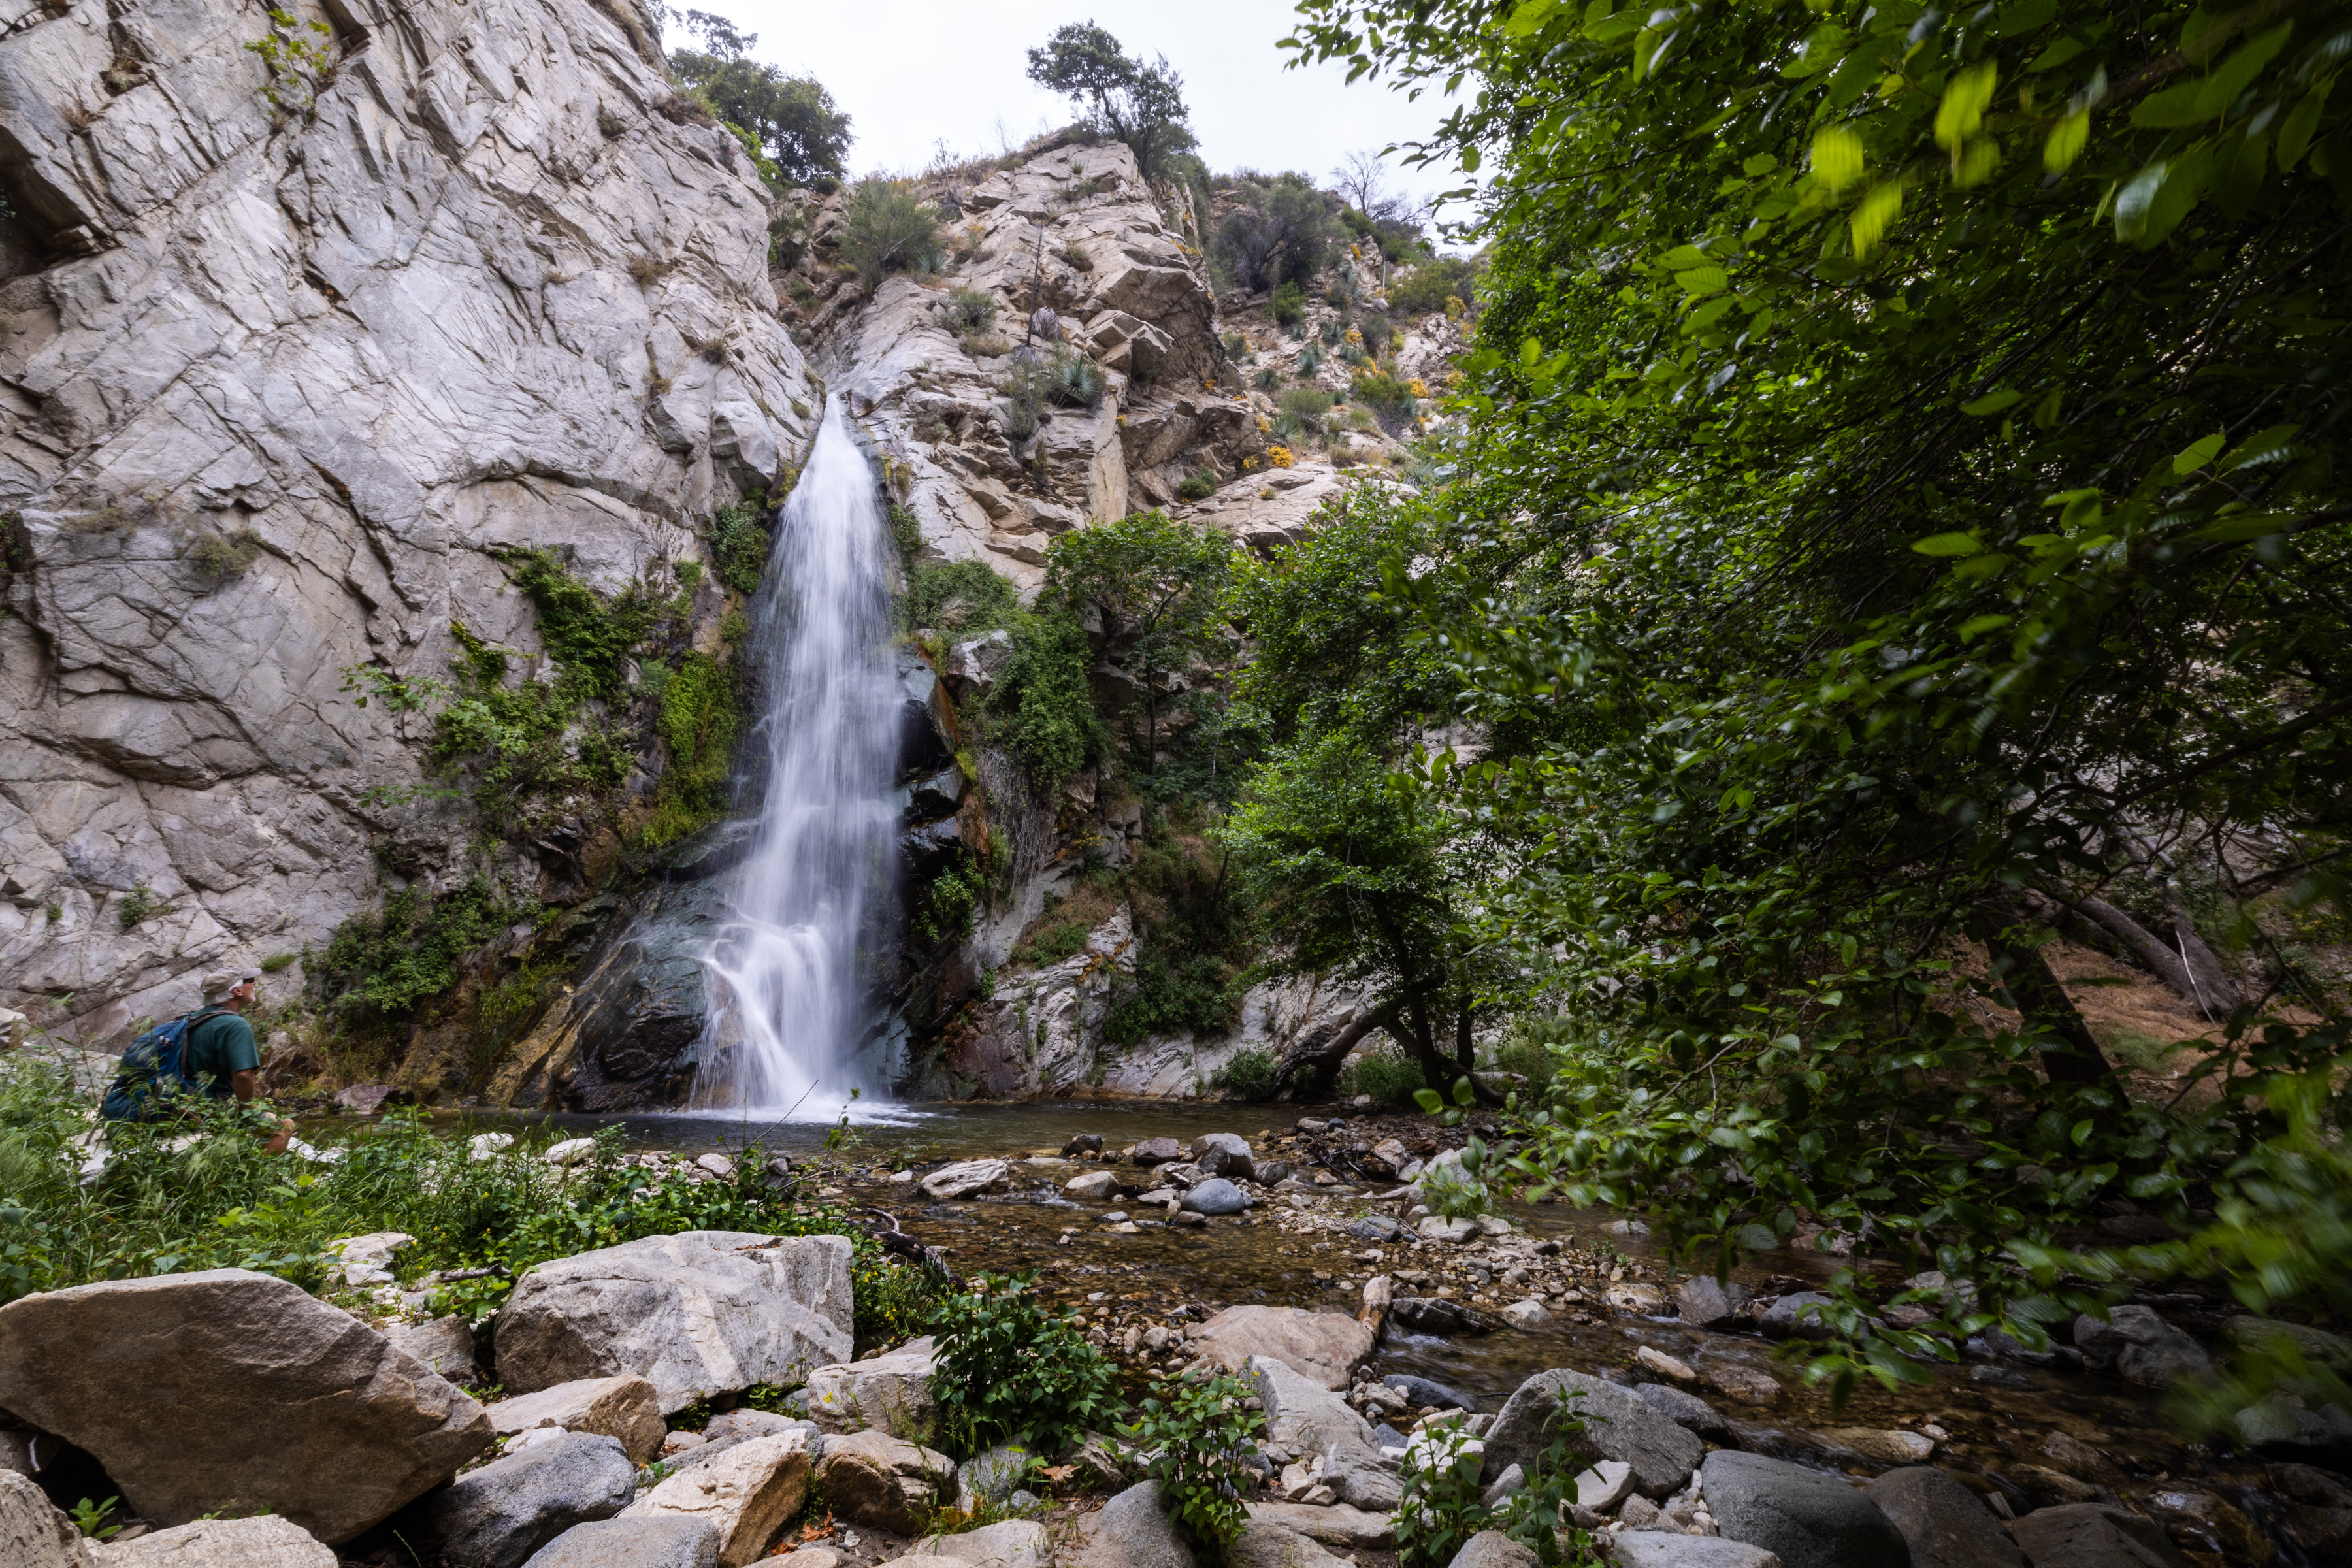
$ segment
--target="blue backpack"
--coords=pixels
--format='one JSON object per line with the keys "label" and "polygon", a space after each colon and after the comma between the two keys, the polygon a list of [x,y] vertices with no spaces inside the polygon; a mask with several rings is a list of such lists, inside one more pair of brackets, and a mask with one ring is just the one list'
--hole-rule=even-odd
{"label": "blue backpack", "polygon": [[147,1119],[150,1098],[166,1099],[176,1093],[200,1093],[202,1087],[185,1074],[182,1062],[187,1034],[194,1024],[230,1010],[209,1006],[167,1021],[140,1035],[121,1057],[114,1082],[101,1104],[100,1115],[106,1120],[136,1121]]}

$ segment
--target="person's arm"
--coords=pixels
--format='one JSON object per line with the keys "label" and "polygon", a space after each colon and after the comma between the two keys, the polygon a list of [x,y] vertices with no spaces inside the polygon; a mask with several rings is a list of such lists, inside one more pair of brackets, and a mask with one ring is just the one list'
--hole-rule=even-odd
{"label": "person's arm", "polygon": [[257,1095],[257,1069],[247,1069],[233,1073],[231,1079],[231,1089],[236,1099],[242,1102],[251,1102]]}
{"label": "person's arm", "polygon": [[[229,1082],[232,1094],[240,1103],[252,1103],[258,1096],[258,1053],[248,1026],[241,1043],[246,1047],[245,1054],[256,1058],[256,1065],[232,1072]],[[293,1122],[282,1118],[274,1135],[265,1146],[265,1152],[277,1153],[284,1152],[293,1131]]]}

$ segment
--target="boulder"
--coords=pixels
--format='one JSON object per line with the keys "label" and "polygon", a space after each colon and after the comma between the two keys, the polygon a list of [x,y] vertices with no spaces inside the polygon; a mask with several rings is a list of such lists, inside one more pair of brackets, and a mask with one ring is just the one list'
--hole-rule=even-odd
{"label": "boulder", "polygon": [[1391,1373],[1383,1377],[1382,1384],[1403,1394],[1413,1407],[1475,1410],[1475,1398],[1440,1383],[1408,1373]]}
{"label": "boulder", "polygon": [[1473,1535],[1454,1554],[1447,1568],[1536,1568],[1539,1559],[1532,1549],[1499,1531],[1485,1531]]}
{"label": "boulder", "polygon": [[1252,1146],[1238,1135],[1228,1133],[1209,1133],[1194,1139],[1192,1152],[1192,1160],[1206,1174],[1238,1180],[1251,1179],[1255,1175]]}
{"label": "boulder", "polygon": [[1066,1568],[1196,1568],[1196,1555],[1160,1504],[1157,1482],[1146,1480],[1119,1492],[1097,1511],[1078,1519],[1071,1545],[1059,1558]]}
{"label": "boulder", "polygon": [[1159,1137],[1140,1141],[1129,1152],[1133,1163],[1148,1167],[1172,1163],[1182,1158],[1182,1148],[1172,1137]]}
{"label": "boulder", "polygon": [[1717,1329],[1748,1324],[1747,1307],[1754,1293],[1748,1286],[1735,1282],[1720,1282],[1711,1276],[1693,1276],[1679,1282],[1674,1295],[1680,1319],[1699,1328]]}
{"label": "boulder", "polygon": [[1479,1234],[1477,1221],[1470,1218],[1451,1218],[1434,1214],[1423,1215],[1417,1226],[1420,1233],[1424,1238],[1455,1244],[1466,1242]]}
{"label": "boulder", "polygon": [[929,1535],[917,1542],[907,1555],[913,1560],[943,1558],[984,1568],[1045,1568],[1052,1555],[1046,1526],[1030,1520],[1010,1520],[947,1536]]}
{"label": "boulder", "polygon": [[1773,1552],[1744,1542],[1708,1536],[1694,1536],[1653,1530],[1628,1531],[1606,1536],[1608,1560],[1625,1568],[1783,1568],[1782,1560]]}
{"label": "boulder", "polygon": [[1351,1550],[1393,1551],[1396,1543],[1393,1513],[1365,1511],[1345,1504],[1318,1506],[1277,1502],[1247,1504],[1250,1518],[1263,1520],[1329,1546]]}
{"label": "boulder", "polygon": [[1732,1447],[1735,1436],[1727,1421],[1714,1407],[1694,1394],[1664,1384],[1645,1384],[1634,1388],[1635,1394],[1653,1408],[1701,1439]]}
{"label": "boulder", "polygon": [[885,1355],[816,1368],[808,1374],[806,1388],[808,1415],[824,1431],[845,1433],[872,1429],[891,1433],[929,1430],[937,1409],[929,1384],[935,1367],[934,1340],[925,1335]]}
{"label": "boulder", "polygon": [[358,1290],[397,1282],[391,1264],[395,1254],[414,1245],[415,1237],[401,1232],[377,1232],[344,1239],[329,1249],[338,1258],[341,1281],[345,1288]]}
{"label": "boulder", "polygon": [[1081,1174],[1065,1184],[1065,1195],[1075,1201],[1095,1203],[1109,1201],[1116,1191],[1118,1183],[1116,1174],[1109,1170],[1097,1170]]}
{"label": "boulder", "polygon": [[576,1526],[530,1559],[525,1568],[719,1568],[719,1531],[709,1520],[679,1516],[625,1517]]}
{"label": "boulder", "polygon": [[[2248,1568],[2272,1568],[2281,1553],[2246,1510],[2213,1491],[2193,1485],[2167,1484],[2142,1492],[2136,1500],[2183,1551],[2207,1552],[2225,1563]],[[2291,1540],[2295,1534],[2293,1505],[2276,1512],[2279,1500],[2274,1492],[2265,1510],[2274,1521],[2286,1525],[2284,1532]],[[2342,1562],[2341,1550],[2318,1556],[2321,1562]]]}
{"label": "boulder", "polygon": [[58,1509],[28,1476],[0,1468],[0,1561],[16,1568],[96,1568],[96,1554],[67,1514]]}
{"label": "boulder", "polygon": [[1632,1315],[1653,1317],[1664,1315],[1668,1304],[1666,1293],[1659,1287],[1643,1282],[1628,1280],[1611,1284],[1601,1292],[1603,1302],[1613,1310]]}
{"label": "boulder", "polygon": [[1504,1321],[1511,1326],[1521,1331],[1533,1331],[1549,1325],[1553,1316],[1540,1300],[1528,1299],[1511,1303],[1504,1308],[1501,1314]]}
{"label": "boulder", "polygon": [[1248,1199],[1232,1181],[1219,1176],[1204,1181],[1183,1194],[1181,1205],[1184,1210],[1209,1215],[1227,1215],[1243,1212],[1248,1205]]}
{"label": "boulder", "polygon": [[2189,1568],[2189,1562],[2155,1521],[2114,1506],[2087,1502],[2042,1509],[2012,1522],[2009,1530],[2034,1568]]}
{"label": "boulder", "polygon": [[592,1138],[576,1138],[559,1142],[544,1151],[542,1156],[545,1163],[560,1168],[566,1168],[590,1159],[595,1152],[595,1140]]}
{"label": "boulder", "polygon": [[924,1176],[919,1184],[920,1190],[935,1200],[950,1200],[968,1198],[987,1191],[1000,1190],[1009,1184],[1010,1165],[1003,1160],[984,1159],[950,1163]]}
{"label": "boulder", "polygon": [[614,1517],[630,1505],[635,1494],[635,1467],[617,1437],[567,1430],[554,1438],[465,1474],[448,1487],[425,1496],[397,1517],[394,1529],[417,1553],[437,1553],[449,1568],[518,1568],[538,1551],[577,1524]]}
{"label": "boulder", "polygon": [[1759,1405],[1769,1405],[1778,1403],[1784,1392],[1781,1384],[1768,1372],[1741,1361],[1708,1361],[1701,1366],[1700,1374],[1703,1385],[1732,1399]]}
{"label": "boulder", "polygon": [[1084,1154],[1100,1155],[1104,1147],[1104,1140],[1100,1134],[1082,1133],[1075,1136],[1066,1142],[1060,1152],[1066,1159]]}
{"label": "boulder", "polygon": [[1328,1445],[1322,1455],[1321,1482],[1331,1489],[1338,1502],[1370,1512],[1391,1512],[1401,1502],[1401,1481],[1376,1447],[1339,1440]]}
{"label": "boulder", "polygon": [[1210,1318],[1192,1336],[1201,1350],[1237,1374],[1245,1372],[1252,1357],[1268,1357],[1332,1390],[1349,1387],[1354,1369],[1371,1354],[1377,1340],[1373,1329],[1343,1313],[1311,1311],[1298,1308],[1245,1305],[1229,1308]]}
{"label": "boulder", "polygon": [[1787,1568],[1904,1568],[1912,1562],[1907,1540],[1873,1499],[1843,1479],[1785,1461],[1733,1450],[1718,1450],[1706,1456],[1700,1473],[1704,1498],[1721,1536],[1776,1552]]}
{"label": "boulder", "polygon": [[1486,1434],[1487,1468],[1496,1472],[1514,1463],[1533,1475],[1548,1446],[1563,1390],[1581,1392],[1570,1407],[1585,1421],[1583,1429],[1570,1436],[1570,1454],[1589,1463],[1605,1459],[1622,1460],[1631,1467],[1636,1489],[1648,1498],[1664,1499],[1681,1489],[1706,1455],[1703,1443],[1622,1385],[1564,1369],[1553,1369],[1529,1378],[1512,1394]]}
{"label": "boulder", "polygon": [[876,1430],[827,1438],[817,1476],[828,1506],[839,1518],[905,1536],[919,1533],[938,1501],[955,1496],[956,1465],[947,1457]]}
{"label": "boulder", "polygon": [[698,1231],[653,1237],[535,1266],[519,1280],[497,1322],[497,1369],[506,1389],[529,1394],[576,1380],[634,1372],[654,1384],[665,1415],[714,1394],[738,1392],[757,1384],[797,1385],[816,1367],[848,1360],[852,1347],[851,1244],[841,1237],[782,1237],[741,1232]]}
{"label": "boulder", "polygon": [[2090,1314],[2082,1314],[2074,1323],[2074,1345],[2094,1371],[2112,1371],[2127,1381],[2150,1388],[2166,1389],[2181,1378],[2210,1375],[2212,1361],[2196,1341],[2145,1306],[2124,1305],[2112,1308],[2105,1322]]}
{"label": "boulder", "polygon": [[1396,1240],[1402,1228],[1399,1221],[1389,1215],[1376,1215],[1366,1216],[1352,1222],[1348,1227],[1348,1234],[1356,1239],[1376,1243],[1388,1243]]}
{"label": "boulder", "polygon": [[452,1315],[420,1322],[392,1323],[383,1330],[386,1337],[395,1347],[415,1357],[440,1375],[457,1383],[469,1383],[478,1375],[476,1335],[466,1319]]}
{"label": "boulder", "polygon": [[1636,1350],[1635,1360],[1637,1365],[1674,1384],[1688,1385],[1699,1382],[1699,1374],[1687,1363],[1648,1344],[1643,1344]]}
{"label": "boulder", "polygon": [[1799,1291],[1780,1297],[1767,1309],[1757,1325],[1766,1337],[1776,1339],[1796,1338],[1811,1341],[1824,1341],[1830,1338],[1832,1331],[1821,1313],[1833,1303],[1833,1299],[1819,1292]]}
{"label": "boulder", "polygon": [[1818,1435],[1832,1443],[1851,1450],[1866,1461],[1887,1466],[1923,1466],[1933,1455],[1936,1444],[1925,1436],[1908,1431],[1854,1427],[1823,1427]]}
{"label": "boulder", "polygon": [[1347,1568],[1347,1560],[1333,1556],[1317,1540],[1274,1521],[1252,1515],[1223,1556],[1224,1568]]}
{"label": "boulder", "polygon": [[2025,1559],[1998,1517],[1972,1489],[1945,1471],[1923,1466],[1894,1469],[1870,1482],[1865,1489],[1909,1544],[1912,1568],[2026,1568]]}
{"label": "boulder", "polygon": [[1250,1358],[1244,1370],[1263,1406],[1268,1443],[1300,1456],[1325,1456],[1336,1447],[1377,1451],[1370,1424],[1337,1394],[1278,1361],[1262,1356]]}
{"label": "boulder", "polygon": [[450,1477],[496,1441],[491,1424],[475,1401],[362,1322],[281,1279],[242,1269],[226,1269],[92,1284],[22,1298],[0,1309],[0,1407],[93,1455],[141,1517],[169,1527],[231,1507],[268,1508],[330,1545],[349,1540]]}
{"label": "boulder", "polygon": [[2277,1393],[2238,1412],[2232,1419],[2239,1436],[2245,1446],[2272,1458],[2315,1461],[2343,1468],[2352,1458],[2352,1417],[2330,1405],[2313,1411],[2294,1393]]}
{"label": "boulder", "polygon": [[1506,1325],[1502,1319],[1478,1309],[1443,1297],[1397,1297],[1390,1306],[1389,1321],[1408,1332],[1444,1336],[1476,1336],[1495,1332]]}
{"label": "boulder", "polygon": [[717,1562],[726,1568],[740,1568],[760,1557],[788,1518],[797,1511],[807,1495],[812,1470],[809,1438],[803,1431],[746,1440],[663,1480],[627,1508],[625,1517],[632,1521],[677,1518],[704,1521],[716,1529]]}
{"label": "boulder", "polygon": [[1027,1448],[1010,1444],[995,1446],[962,1462],[958,1468],[958,1505],[967,1511],[976,1511],[980,1502],[1000,1503],[1022,1484],[1036,1457]]}
{"label": "boulder", "polygon": [[486,1413],[500,1437],[543,1428],[606,1436],[619,1441],[632,1464],[647,1464],[660,1449],[667,1434],[655,1386],[645,1378],[627,1373],[609,1377],[580,1379],[487,1405]]}
{"label": "boulder", "polygon": [[258,1516],[228,1520],[202,1520],[101,1548],[95,1556],[101,1568],[337,1568],[338,1557],[331,1549],[283,1517]]}
{"label": "boulder", "polygon": [[2352,1339],[2311,1326],[2245,1315],[2231,1318],[2222,1326],[2221,1336],[2236,1352],[2277,1354],[2291,1345],[2308,1363],[2324,1366],[2339,1373],[2352,1373]]}
{"label": "boulder", "polygon": [[701,1434],[706,1445],[730,1443],[798,1430],[809,1433],[813,1455],[820,1446],[821,1428],[814,1422],[752,1408],[741,1408],[712,1416]]}
{"label": "boulder", "polygon": [[[1575,1474],[1575,1494],[1572,1500],[1577,1506],[1598,1512],[1605,1512],[1614,1510],[1633,1493],[1634,1480],[1630,1466],[1622,1461],[1603,1460]],[[1516,1473],[1520,1468],[1515,1464],[1510,1470]]]}

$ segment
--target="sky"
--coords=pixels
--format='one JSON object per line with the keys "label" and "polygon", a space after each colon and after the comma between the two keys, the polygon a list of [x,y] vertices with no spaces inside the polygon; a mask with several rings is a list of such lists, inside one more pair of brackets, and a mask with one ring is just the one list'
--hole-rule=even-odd
{"label": "sky", "polygon": [[[1380,83],[1346,84],[1343,65],[1286,70],[1293,53],[1275,47],[1290,30],[1293,13],[1278,0],[1184,0],[1147,5],[1135,0],[678,0],[678,6],[721,14],[759,37],[753,58],[820,80],[853,120],[852,173],[910,173],[931,162],[940,140],[958,156],[992,155],[1076,118],[1071,103],[1025,79],[1026,52],[1066,23],[1092,20],[1115,34],[1130,55],[1165,56],[1181,77],[1202,155],[1213,171],[1301,169],[1323,184],[1346,154],[1424,136],[1442,116],[1433,99],[1412,102]],[[1391,188],[1423,198],[1463,183],[1457,174],[1403,170],[1392,157]],[[665,39],[675,47],[688,37],[674,25]]]}

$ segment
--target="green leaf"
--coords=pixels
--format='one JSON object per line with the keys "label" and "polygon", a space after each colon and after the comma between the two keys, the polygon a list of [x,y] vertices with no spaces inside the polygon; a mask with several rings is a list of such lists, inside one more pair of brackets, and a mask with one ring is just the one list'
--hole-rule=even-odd
{"label": "green leaf", "polygon": [[2061,174],[2077,161],[2087,143],[2091,117],[2090,109],[2084,108],[2066,116],[2052,128],[2045,141],[2043,153],[2045,171]]}
{"label": "green leaf", "polygon": [[2232,513],[2196,531],[2192,537],[2210,542],[2222,543],[2241,542],[2282,532],[2293,520],[2290,514],[2275,512]]}
{"label": "green leaf", "polygon": [[2283,22],[2242,46],[2206,79],[2196,101],[2200,119],[2212,119],[2225,113],[2259,72],[2283,47],[2293,29],[2293,22]]}
{"label": "green leaf", "polygon": [[1948,532],[1928,537],[1913,542],[1911,549],[1916,552],[1929,556],[1943,557],[1974,555],[1986,548],[1973,533]]}
{"label": "green leaf", "polygon": [[2147,98],[2135,106],[2129,118],[2133,125],[2147,129],[2171,129],[2196,124],[2210,117],[2199,109],[2199,98],[2204,87],[2203,81],[2189,81],[2179,84]]}
{"label": "green leaf", "polygon": [[1964,644],[1972,641],[1978,637],[2009,625],[2012,619],[2010,616],[1999,614],[1988,614],[1970,618],[1958,628],[1958,634]]}
{"label": "green leaf", "polygon": [[1850,230],[1854,254],[1857,258],[1866,257],[1901,212],[1903,201],[1903,183],[1898,179],[1880,184],[1865,195],[1851,218]]}
{"label": "green leaf", "polygon": [[1677,284],[1693,296],[1704,296],[1718,292],[1728,287],[1728,276],[1721,267],[1707,266],[1675,273],[1675,278]]}
{"label": "green leaf", "polygon": [[1742,165],[1744,174],[1751,177],[1760,176],[1777,170],[1780,166],[1779,157],[1769,153],[1759,153],[1745,159]]}
{"label": "green leaf", "polygon": [[2226,433],[2217,433],[2197,441],[2176,456],[2171,462],[2175,475],[2187,475],[2202,468],[2221,451],[2226,440]]}
{"label": "green leaf", "polygon": [[1505,35],[1515,37],[1528,37],[1539,31],[1558,8],[1558,0],[1525,0],[1511,15],[1504,28]]}
{"label": "green leaf", "polygon": [[2322,80],[2305,95],[2289,114],[2279,134],[2276,152],[2277,164],[2282,173],[2287,172],[2302,160],[2320,119],[2327,97],[2336,78],[2331,75]]}
{"label": "green leaf", "polygon": [[1960,405],[1960,413],[1974,417],[1982,417],[2000,413],[2022,401],[2023,394],[2013,390],[2002,389]]}
{"label": "green leaf", "polygon": [[1832,194],[1839,193],[1862,180],[1866,155],[1861,136],[1844,126],[1829,126],[1818,132],[1812,141],[1811,163],[1813,174]]}
{"label": "green leaf", "polygon": [[1435,1091],[1423,1087],[1412,1091],[1412,1099],[1425,1113],[1436,1114],[1444,1109],[1444,1101]]}

